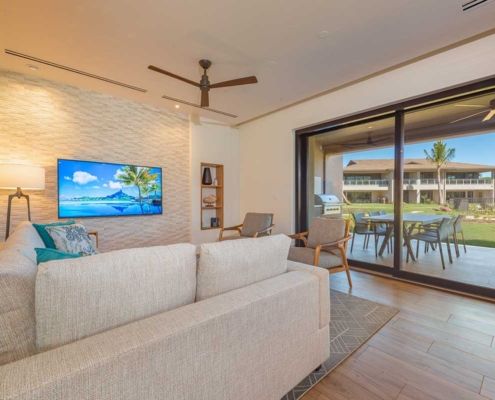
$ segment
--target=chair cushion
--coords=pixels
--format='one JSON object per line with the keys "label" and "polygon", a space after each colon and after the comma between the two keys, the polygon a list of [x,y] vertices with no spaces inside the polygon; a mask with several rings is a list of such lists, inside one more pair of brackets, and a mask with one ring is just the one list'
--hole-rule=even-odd
{"label": "chair cushion", "polygon": [[[289,251],[288,259],[291,261],[298,262],[310,265],[314,264],[315,249],[304,247],[291,247]],[[318,267],[320,267],[328,269],[342,266],[342,260],[340,254],[337,254],[337,251],[333,250],[333,251],[320,252],[319,261]]]}
{"label": "chair cushion", "polygon": [[197,277],[197,287],[196,300],[200,301],[233,290],[285,273],[287,269],[287,258],[291,240],[287,235],[277,235],[260,238],[228,241],[201,245],[201,254]]}
{"label": "chair cushion", "polygon": [[[341,219],[319,218],[314,218],[310,227],[307,247],[315,249],[318,245],[331,243],[344,238],[346,222]],[[323,247],[322,251],[331,252],[331,249],[324,249]]]}
{"label": "chair cushion", "polygon": [[25,256],[29,258],[32,262],[36,264],[37,256],[34,248],[41,248],[46,247],[44,243],[34,227],[29,221],[22,221],[16,228],[8,238],[4,246],[4,250],[16,250],[20,252]]}
{"label": "chair cushion", "polygon": [[246,214],[243,224],[241,232],[241,236],[253,237],[255,233],[268,228],[272,223],[272,218],[271,214],[263,213],[250,213],[252,212]]}
{"label": "chair cushion", "polygon": [[194,302],[196,291],[196,246],[189,244],[176,245],[122,250],[85,257],[55,261],[40,264],[36,282],[36,339],[37,349],[42,351],[57,347],[152,315],[181,307]]}
{"label": "chair cushion", "polygon": [[242,239],[247,239],[251,238],[247,236],[243,236],[231,235],[232,236],[228,236],[222,237],[221,241],[235,240]]}
{"label": "chair cushion", "polygon": [[62,222],[51,223],[47,224],[34,224],[33,222],[33,226],[36,230],[40,236],[44,243],[46,248],[56,249],[55,243],[51,237],[48,233],[45,228],[48,226],[57,226],[70,225],[75,224],[75,220],[71,219],[70,220]]}
{"label": "chair cushion", "polygon": [[0,250],[0,366],[36,354],[35,327],[35,283],[37,268],[37,264],[17,250]]}

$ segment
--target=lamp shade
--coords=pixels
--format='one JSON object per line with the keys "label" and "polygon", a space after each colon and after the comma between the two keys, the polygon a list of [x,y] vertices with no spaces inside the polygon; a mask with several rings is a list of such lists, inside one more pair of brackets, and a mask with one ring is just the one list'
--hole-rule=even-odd
{"label": "lamp shade", "polygon": [[45,189],[45,169],[40,167],[27,165],[9,164],[0,164],[0,188],[5,189],[14,189],[18,188],[29,190],[40,190]]}

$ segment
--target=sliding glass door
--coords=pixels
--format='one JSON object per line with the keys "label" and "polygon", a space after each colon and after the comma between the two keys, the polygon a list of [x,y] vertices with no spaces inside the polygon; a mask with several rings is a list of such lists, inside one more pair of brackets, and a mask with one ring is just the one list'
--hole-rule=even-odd
{"label": "sliding glass door", "polygon": [[296,137],[296,224],[300,232],[309,229],[314,217],[333,217],[322,212],[321,195],[333,195],[342,203],[342,217],[351,219],[354,243],[348,245],[348,257],[352,265],[410,280],[495,298],[495,248],[495,158],[492,154],[495,147],[495,117],[491,111],[495,106],[495,81],[490,80],[377,110],[376,115],[368,113],[298,131]]}

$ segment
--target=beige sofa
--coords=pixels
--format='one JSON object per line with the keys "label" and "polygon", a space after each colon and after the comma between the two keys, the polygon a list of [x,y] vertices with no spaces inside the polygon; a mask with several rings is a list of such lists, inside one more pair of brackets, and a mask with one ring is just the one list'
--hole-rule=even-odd
{"label": "beige sofa", "polygon": [[202,245],[200,266],[196,273],[195,247],[187,244],[117,251],[83,258],[57,261],[37,265],[33,260],[33,248],[41,246],[34,228],[25,222],[11,235],[0,255],[0,366],[0,399],[165,399],[182,400],[279,399],[329,357],[329,283],[327,270],[285,261],[291,240],[281,235],[264,238]]}

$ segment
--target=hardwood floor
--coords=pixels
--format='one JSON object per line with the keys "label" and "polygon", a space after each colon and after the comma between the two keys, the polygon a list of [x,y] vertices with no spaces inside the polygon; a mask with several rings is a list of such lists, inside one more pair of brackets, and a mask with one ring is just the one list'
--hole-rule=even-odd
{"label": "hardwood floor", "polygon": [[394,400],[432,400],[495,399],[495,303],[488,302],[378,276],[352,271],[354,288],[350,291],[345,275],[337,274],[331,276],[331,288],[398,308],[400,312],[341,365],[323,379],[301,399],[308,400],[373,400],[377,399]]}

